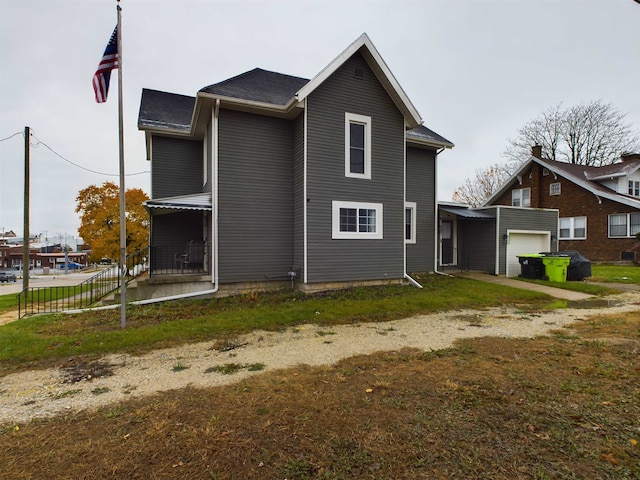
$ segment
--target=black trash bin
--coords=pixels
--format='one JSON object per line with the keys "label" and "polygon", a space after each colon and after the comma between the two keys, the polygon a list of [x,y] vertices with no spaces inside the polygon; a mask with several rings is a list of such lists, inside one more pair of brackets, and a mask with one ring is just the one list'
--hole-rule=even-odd
{"label": "black trash bin", "polygon": [[521,267],[521,273],[520,277],[530,279],[543,279],[545,273],[545,269],[542,260],[543,254],[524,254],[517,256]]}
{"label": "black trash bin", "polygon": [[569,256],[571,259],[568,267],[567,268],[567,281],[581,281],[591,276],[591,262],[578,252],[576,251],[561,251],[557,252],[542,252],[541,255],[546,256]]}

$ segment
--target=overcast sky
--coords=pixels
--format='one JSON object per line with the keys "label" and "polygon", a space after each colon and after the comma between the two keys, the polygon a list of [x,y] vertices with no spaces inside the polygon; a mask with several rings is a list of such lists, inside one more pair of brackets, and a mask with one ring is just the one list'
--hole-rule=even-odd
{"label": "overcast sky", "polygon": [[[551,106],[601,100],[623,112],[634,129],[640,132],[640,4],[632,0],[467,0],[309,1],[122,0],[126,188],[140,187],[149,194],[149,163],[145,160],[144,135],[136,126],[142,87],[194,96],[199,89],[257,67],[311,79],[362,33],[366,32],[428,126],[457,145],[439,156],[438,200],[450,200],[454,189],[479,169],[504,160],[502,153],[519,128]],[[117,74],[114,70],[108,103],[96,104],[90,81],[117,20],[115,0],[0,0],[0,229],[23,233],[24,126],[32,127],[30,232],[50,237],[62,234],[76,235],[79,224],[75,198],[81,189],[111,180],[118,184]]]}

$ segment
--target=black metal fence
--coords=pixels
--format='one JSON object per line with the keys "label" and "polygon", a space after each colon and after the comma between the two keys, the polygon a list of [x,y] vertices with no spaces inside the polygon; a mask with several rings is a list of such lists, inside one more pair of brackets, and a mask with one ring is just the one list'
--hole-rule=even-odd
{"label": "black metal fence", "polygon": [[[18,312],[19,318],[29,315],[43,313],[53,313],[90,307],[107,296],[120,288],[120,270],[118,265],[113,265],[108,267],[77,285],[48,287],[30,287],[25,295],[24,291],[18,294]],[[127,268],[126,281],[127,283],[148,271],[148,249],[144,249],[127,256],[125,264]]]}

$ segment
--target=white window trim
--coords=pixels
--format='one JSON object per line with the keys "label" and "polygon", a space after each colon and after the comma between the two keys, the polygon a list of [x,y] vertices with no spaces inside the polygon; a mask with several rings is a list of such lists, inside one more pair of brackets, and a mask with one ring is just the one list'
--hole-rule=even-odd
{"label": "white window trim", "polygon": [[416,244],[416,231],[417,209],[417,202],[405,202],[405,218],[403,223],[405,227],[405,231],[404,233],[406,237],[406,209],[411,209],[411,239],[404,239],[406,244]]}
{"label": "white window trim", "polygon": [[[332,239],[383,239],[383,203],[378,203],[354,202],[339,201],[332,201]],[[340,232],[340,208],[360,209],[371,209],[376,210],[376,232]]]}
{"label": "white window trim", "polygon": [[637,187],[640,188],[640,181],[636,180],[628,180],[628,188],[627,192],[632,191],[628,194],[631,196],[635,196],[635,191]]}
{"label": "white window trim", "polygon": [[[553,183],[552,182],[549,186],[549,195],[552,196],[556,196],[561,194],[561,183],[557,182]],[[552,188],[556,186],[557,186],[557,192],[554,192]]]}
{"label": "white window trim", "polygon": [[[518,207],[529,208],[530,208],[531,202],[531,191],[530,187],[524,187],[526,188],[516,189],[512,190],[512,206]],[[529,192],[529,203],[528,205],[524,205],[523,198],[523,192],[526,190],[530,191]],[[518,191],[518,197],[520,204],[521,205],[514,205],[513,203],[514,197],[514,193]]]}
{"label": "white window trim", "polygon": [[[576,217],[563,217],[559,219],[558,230],[558,240],[587,240],[587,216],[578,216]],[[578,218],[584,219],[584,227],[585,233],[584,237],[579,237],[575,236],[575,219]],[[560,224],[560,220],[570,220],[570,237],[562,237],[560,234],[561,228]]]}
{"label": "white window trim", "polygon": [[[632,238],[636,235],[630,233],[631,229],[631,215],[639,214],[636,212],[631,212],[633,213],[628,213],[608,214],[608,238]],[[626,231],[625,235],[611,235],[611,222],[610,220],[613,215],[619,216],[626,215]]]}
{"label": "white window trim", "polygon": [[[350,178],[371,179],[371,117],[345,112],[345,176]],[[353,123],[361,124],[365,126],[365,135],[364,174],[352,173],[350,167],[350,125]]]}

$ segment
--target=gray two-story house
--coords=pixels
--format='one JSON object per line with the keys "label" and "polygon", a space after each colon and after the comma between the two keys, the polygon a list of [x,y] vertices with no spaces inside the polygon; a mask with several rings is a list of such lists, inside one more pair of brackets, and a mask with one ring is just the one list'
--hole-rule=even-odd
{"label": "gray two-story house", "polygon": [[257,288],[270,281],[292,281],[296,287],[307,291],[356,284],[414,281],[408,273],[436,270],[436,158],[443,149],[454,147],[451,142],[422,125],[421,117],[365,33],[311,80],[256,69],[201,89],[194,97],[143,89],[138,126],[145,133],[148,159],[151,163],[151,198],[146,204],[151,214],[151,277],[175,278],[197,275],[212,288]]}

